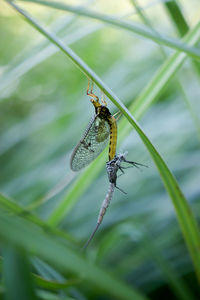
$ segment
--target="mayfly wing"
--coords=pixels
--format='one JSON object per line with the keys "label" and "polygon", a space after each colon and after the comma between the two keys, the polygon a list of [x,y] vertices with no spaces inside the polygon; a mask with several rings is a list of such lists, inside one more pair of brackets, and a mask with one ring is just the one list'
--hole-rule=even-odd
{"label": "mayfly wing", "polygon": [[85,167],[97,157],[103,150],[106,146],[108,142],[109,139],[110,129],[109,125],[107,121],[98,117],[98,115],[95,115],[91,120],[85,132],[83,137],[77,145],[74,150],[71,157],[70,164],[72,170],[74,171],[78,171]]}
{"label": "mayfly wing", "polygon": [[98,118],[99,122],[96,128],[96,141],[100,143],[104,141],[106,139],[107,139],[110,133],[110,128],[109,124],[106,120]]}

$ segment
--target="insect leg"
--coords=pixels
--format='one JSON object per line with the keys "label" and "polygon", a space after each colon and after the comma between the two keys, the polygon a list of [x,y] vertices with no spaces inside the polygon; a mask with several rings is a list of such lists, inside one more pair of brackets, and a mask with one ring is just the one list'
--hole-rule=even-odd
{"label": "insect leg", "polygon": [[107,106],[107,103],[105,99],[105,95],[101,90],[102,95],[101,96],[101,101],[103,105]]}
{"label": "insect leg", "polygon": [[127,194],[127,193],[117,186],[115,186],[116,188],[122,192],[122,193]]}
{"label": "insect leg", "polygon": [[[116,121],[118,121],[119,118],[121,117],[122,113],[119,111],[114,114],[113,117],[116,117],[117,116]],[[117,116],[118,115],[118,116]]]}
{"label": "insect leg", "polygon": [[121,172],[122,173],[117,176],[118,177],[119,177],[125,174],[126,173],[122,170],[125,168],[120,166],[118,167]]}
{"label": "insect leg", "polygon": [[122,175],[126,172],[123,171],[124,167],[120,166],[119,167],[119,168],[122,173],[121,175]]}
{"label": "insect leg", "polygon": [[[90,88],[90,79],[88,77],[88,85],[86,93],[87,95],[92,97],[96,99],[97,102],[99,102],[99,100],[98,96],[96,96],[93,92],[93,82],[92,80],[91,89]],[[88,90],[90,89],[90,91]]]}
{"label": "insect leg", "polygon": [[[139,166],[147,167],[147,168],[149,167],[143,164],[132,161],[129,161],[127,160],[123,157],[122,161],[126,163],[130,164],[135,167],[139,168]],[[124,169],[131,168],[129,167],[121,167]]]}
{"label": "insect leg", "polygon": [[139,169],[140,169],[138,165],[137,164],[133,162],[131,165],[132,166],[128,166],[124,167],[124,166],[120,168],[126,169],[130,168],[135,167]]}

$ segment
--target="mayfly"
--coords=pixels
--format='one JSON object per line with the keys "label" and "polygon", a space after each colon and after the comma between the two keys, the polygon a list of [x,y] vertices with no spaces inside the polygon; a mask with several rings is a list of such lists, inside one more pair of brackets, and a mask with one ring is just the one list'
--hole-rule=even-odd
{"label": "mayfly", "polygon": [[[104,216],[112,198],[114,192],[114,188],[118,188],[121,191],[126,194],[123,190],[118,187],[117,186],[117,173],[119,169],[123,175],[124,173],[124,169],[131,168],[129,167],[134,166],[138,168],[140,166],[146,166],[142,164],[135,162],[126,160],[125,155],[126,157],[127,153],[126,151],[125,153],[117,155],[110,161],[109,160],[106,164],[106,168],[109,181],[109,186],[108,191],[104,200],[101,206],[97,221],[97,224],[95,228],[90,237],[83,247],[83,249],[85,249],[91,241],[99,227],[102,222]],[[132,166],[121,166],[122,162],[124,162],[131,165]]]}
{"label": "mayfly", "polygon": [[95,115],[91,120],[82,138],[75,148],[72,154],[70,162],[71,169],[74,171],[78,171],[85,167],[97,157],[103,150],[106,146],[108,142],[110,135],[109,154],[109,161],[115,157],[117,140],[117,128],[116,119],[111,114],[109,110],[106,106],[106,102],[104,100],[103,105],[99,103],[99,99],[93,92],[93,84],[89,93],[89,80],[88,82],[87,94],[91,97],[90,101],[91,101],[95,108]]}

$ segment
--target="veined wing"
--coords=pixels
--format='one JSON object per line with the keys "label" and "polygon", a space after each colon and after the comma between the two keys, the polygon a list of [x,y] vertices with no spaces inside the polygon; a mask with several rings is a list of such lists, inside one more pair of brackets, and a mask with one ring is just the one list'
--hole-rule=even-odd
{"label": "veined wing", "polygon": [[77,145],[74,150],[71,157],[70,164],[72,170],[74,171],[78,171],[83,168],[85,167],[91,162],[101,153],[108,143],[110,131],[110,127],[107,121],[103,119],[99,118],[98,114],[91,119],[91,120],[85,132],[83,137]]}

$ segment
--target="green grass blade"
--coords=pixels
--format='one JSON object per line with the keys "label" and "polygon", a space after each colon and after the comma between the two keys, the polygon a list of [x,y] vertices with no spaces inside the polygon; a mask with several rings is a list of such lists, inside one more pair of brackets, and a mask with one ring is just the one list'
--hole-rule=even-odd
{"label": "green grass blade", "polygon": [[[130,109],[131,112],[133,112],[137,111],[136,115],[134,114],[136,117],[140,116],[146,111],[149,106],[150,102],[152,104],[157,98],[161,93],[168,83],[173,77],[178,70],[179,70],[186,58],[186,54],[176,52],[176,53],[169,57],[164,63],[144,90],[132,105]],[[185,40],[190,44],[194,44],[198,42],[200,38],[200,23],[199,23],[186,35]]]}
{"label": "green grass blade", "polygon": [[[188,24],[184,17],[178,4],[176,1],[170,1],[163,3],[164,6],[167,11],[169,16],[178,32],[180,37],[183,37],[189,30],[190,29]],[[195,61],[193,60],[192,62],[195,69],[199,77],[200,73],[200,65],[199,61]]]}
{"label": "green grass blade", "polygon": [[181,11],[177,2],[175,1],[171,1],[171,0],[164,3],[162,4],[164,5],[172,20],[179,33],[180,36],[183,36],[188,32],[189,28],[189,27]]}
{"label": "green grass blade", "polygon": [[32,274],[33,278],[33,280],[38,287],[54,291],[62,289],[64,289],[68,288],[72,286],[78,285],[81,281],[80,279],[73,279],[62,282],[54,281],[56,280],[48,280],[38,275],[34,274]]}
{"label": "green grass blade", "polygon": [[157,241],[150,238],[148,232],[144,229],[143,248],[151,255],[153,260],[154,260],[158,267],[161,271],[163,275],[166,279],[170,287],[177,299],[184,300],[195,300],[195,299],[191,291],[186,284],[183,279],[179,277],[176,271],[170,264],[163,256],[159,247],[157,244]]}
{"label": "green grass blade", "polygon": [[33,283],[30,271],[30,267],[26,253],[20,249],[7,246],[3,248],[3,258],[4,256],[3,265],[3,271],[5,282],[6,287],[5,298],[3,299],[10,300],[37,300],[37,298],[33,287]]}
{"label": "green grass blade", "polygon": [[[196,127],[198,136],[200,137],[200,124],[198,116],[195,110],[191,104],[184,89],[184,87],[181,83],[178,78],[175,78],[177,82],[176,82],[180,92],[187,106],[188,110],[189,110],[195,126]],[[136,0],[131,0],[131,2],[132,2],[142,21],[153,30],[157,33],[153,27],[150,21],[143,11],[142,11],[138,5]],[[197,71],[200,71],[200,64],[196,61],[192,61],[192,62],[194,66]],[[167,58],[167,56],[162,46],[158,47],[161,51],[162,56],[165,58]],[[176,26],[181,26],[181,21],[178,21],[180,22],[176,24],[176,20],[174,20]],[[183,24],[182,26],[186,29],[185,22],[186,22],[184,19],[182,20]],[[179,8],[177,2],[176,5],[176,9],[179,10],[180,15],[181,13],[181,12]],[[158,79],[162,77],[162,73],[158,74]],[[174,16],[172,12],[171,17],[175,17]],[[188,32],[189,28],[187,25],[187,30]],[[171,8],[171,5],[169,10],[173,7],[173,4]],[[167,70],[169,67],[169,65],[167,65]],[[151,103],[153,99],[151,97]],[[167,2],[168,3],[164,3],[164,5],[169,3]],[[188,36],[187,38],[187,43],[188,41]],[[177,73],[177,69],[176,67],[176,71]],[[144,98],[146,99],[145,95]]]}
{"label": "green grass blade", "polygon": [[[147,234],[145,234],[147,241],[145,246],[144,244],[144,249],[148,249],[152,254],[158,265],[163,273],[169,284],[169,285],[179,299],[186,299],[184,300],[194,299],[194,298],[191,292],[188,288],[184,281],[181,280],[176,274],[175,270],[171,269],[169,264],[166,263],[159,251],[151,240],[149,239]],[[176,6],[176,10],[178,10],[178,17],[180,13],[180,19],[174,22],[182,34],[185,34],[189,29],[179,9],[177,3],[173,2]],[[137,0],[131,0],[142,21],[153,30],[154,30],[151,23],[145,13],[140,9],[138,5]],[[189,106],[190,104],[184,91],[184,88],[177,78],[177,85],[184,99]],[[188,107],[190,111],[197,129],[198,134],[199,132],[199,125],[197,121],[197,117],[193,111],[192,107]],[[167,56],[164,50],[160,45],[161,54],[166,58]],[[171,4],[171,2],[168,2],[163,4],[165,5]],[[172,7],[170,5],[169,10],[173,8],[173,4]],[[194,65],[197,61],[193,61]],[[152,97],[151,101],[152,103],[153,99]],[[160,74],[159,77],[160,79]]]}
{"label": "green grass blade", "polygon": [[40,298],[40,300],[62,300],[60,299],[69,300],[77,300],[77,297],[76,299],[71,297],[65,296],[64,298],[59,295],[59,296],[54,293],[44,290],[38,290],[37,293]]}
{"label": "green grass blade", "polygon": [[52,1],[32,0],[23,0],[26,2],[30,2],[39,4],[51,7],[51,8],[68,11],[83,16],[95,19],[112,25],[117,27],[131,31],[141,36],[149,39],[155,42],[172,48],[186,53],[194,58],[199,59],[200,57],[200,50],[196,48],[189,47],[183,43],[178,41],[171,38],[165,37],[161,34],[156,34],[147,27],[131,22],[124,21],[120,20],[116,20],[115,18],[102,14],[90,11],[84,8],[76,7],[61,3],[57,1]]}
{"label": "green grass blade", "polygon": [[19,247],[25,250],[31,254],[39,257],[55,267],[64,274],[68,274],[70,272],[79,276],[90,282],[91,286],[97,287],[103,289],[108,294],[116,299],[129,300],[135,299],[136,300],[145,300],[147,298],[132,288],[132,289],[124,283],[110,275],[109,273],[91,263],[86,260],[73,250],[71,250],[64,245],[61,241],[41,231],[40,228],[21,218],[7,215],[0,212],[0,238],[1,242],[11,244],[17,247]]}
{"label": "green grass blade", "polygon": [[76,241],[68,234],[47,224],[42,220],[32,213],[26,209],[25,209],[16,203],[17,202],[12,201],[5,196],[1,194],[0,195],[0,207],[5,210],[14,215],[17,215],[22,216],[26,219],[30,221],[34,224],[37,225],[43,230],[47,232],[51,232],[56,235],[63,238],[67,241],[69,241],[75,243]]}
{"label": "green grass blade", "polygon": [[[51,291],[56,291],[68,288],[80,284],[82,281],[82,279],[76,278],[68,280],[55,280],[57,279],[51,280],[34,273],[31,273],[32,279],[33,282],[36,287],[47,289]],[[2,258],[0,256],[0,270],[2,273],[3,265],[4,265],[5,270],[7,267],[10,268],[9,264],[8,266],[5,267],[5,264],[2,262]],[[13,251],[13,249],[9,247],[7,247],[4,248],[7,255],[8,254],[7,251]],[[5,258],[4,256],[4,261],[5,263]],[[13,267],[12,265],[12,267],[11,270]],[[6,262],[6,266],[7,264]]]}
{"label": "green grass blade", "polygon": [[[13,86],[15,82],[21,78],[25,74],[39,64],[43,62],[53,55],[59,51],[59,49],[54,47],[52,44],[48,45],[44,45],[41,43],[35,47],[32,47],[29,52],[29,56],[23,57],[16,63],[11,63],[8,70],[1,76],[0,89],[0,101],[7,100],[3,95],[5,90],[10,88],[10,86]],[[85,28],[85,27],[81,28],[74,33],[67,36],[67,39],[64,35],[63,41],[70,45],[87,36],[101,29],[104,25],[93,25],[95,26]]]}
{"label": "green grass blade", "polygon": [[[160,155],[137,122],[128,110],[118,98],[102,81],[70,48],[63,45],[58,39],[48,32],[34,20],[14,4],[9,3],[13,6],[25,17],[28,22],[55,44],[65,53],[70,57],[73,62],[89,77],[93,80],[110,99],[120,110],[132,126],[137,132],[153,159],[157,167],[166,189],[174,205],[178,220],[184,237],[192,258],[199,281],[200,279],[200,255],[199,251],[200,247],[200,235],[197,223],[189,206],[183,194],[180,189],[176,180],[170,171]],[[165,83],[166,85],[167,80],[163,81],[156,77],[154,84],[150,85],[147,90],[150,92],[150,98],[148,94],[140,100],[144,106],[145,103],[145,98],[147,98],[147,104],[156,91],[157,96]],[[171,75],[173,75],[175,71],[174,67],[181,64],[184,61],[185,55],[184,53],[177,53],[170,58],[172,70]],[[187,37],[191,43],[197,42],[200,37],[200,22]],[[169,71],[165,65],[161,70],[163,80],[166,76],[169,81]],[[138,106],[138,100],[135,105]],[[141,109],[139,105],[139,109]]]}

